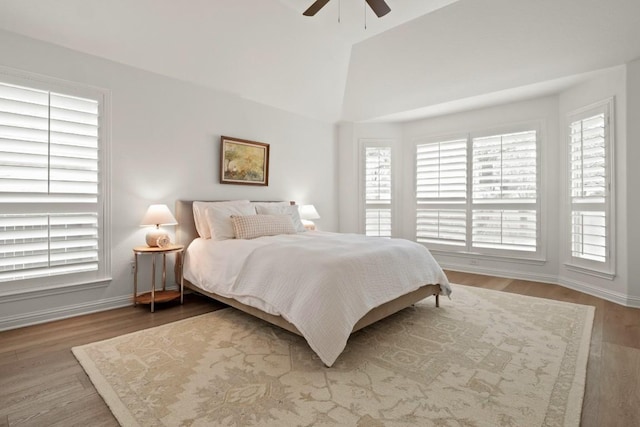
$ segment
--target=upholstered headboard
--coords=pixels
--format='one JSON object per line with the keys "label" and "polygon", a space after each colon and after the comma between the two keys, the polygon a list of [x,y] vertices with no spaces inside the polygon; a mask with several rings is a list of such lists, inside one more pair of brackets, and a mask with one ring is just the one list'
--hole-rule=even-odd
{"label": "upholstered headboard", "polygon": [[193,201],[185,200],[177,200],[175,208],[175,213],[178,224],[176,227],[176,243],[188,246],[198,235],[195,225],[193,213]]}
{"label": "upholstered headboard", "polygon": [[[175,214],[178,224],[176,227],[176,243],[187,246],[195,239],[199,236],[195,226],[195,222],[193,214],[193,200],[177,200],[175,207]],[[290,201],[290,205],[294,205],[295,201]]]}

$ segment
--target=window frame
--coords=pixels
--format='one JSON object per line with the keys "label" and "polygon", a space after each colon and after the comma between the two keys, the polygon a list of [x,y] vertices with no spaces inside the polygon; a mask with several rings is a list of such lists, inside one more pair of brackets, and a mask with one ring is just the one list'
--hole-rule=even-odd
{"label": "window frame", "polygon": [[[465,203],[459,205],[464,207],[466,214],[466,231],[465,246],[460,246],[432,243],[421,243],[429,248],[432,252],[444,255],[452,255],[471,258],[506,260],[531,264],[541,264],[545,262],[546,250],[544,246],[542,216],[543,211],[544,187],[541,171],[543,154],[542,149],[544,121],[537,120],[522,122],[470,131],[463,133],[454,133],[414,138],[413,143],[413,195],[415,206],[413,237],[417,239],[417,211],[420,207],[417,197],[417,146],[428,143],[434,143],[462,139],[466,139],[467,145],[467,194]],[[536,131],[536,200],[535,204],[536,216],[536,251],[521,251],[505,249],[483,248],[473,246],[473,211],[480,209],[498,209],[498,204],[505,207],[501,209],[508,209],[509,205],[504,202],[473,204],[473,139],[521,132]],[[452,207],[452,203],[443,203],[443,209],[448,209]],[[525,204],[512,203],[514,210]]]}
{"label": "window frame", "polygon": [[366,199],[366,157],[365,152],[367,147],[389,147],[391,152],[391,200],[388,206],[391,214],[391,237],[397,236],[397,207],[398,199],[396,170],[397,158],[397,143],[395,139],[384,138],[382,139],[362,138],[358,140],[359,168],[358,174],[359,178],[359,233],[366,235],[366,214],[368,206]]}
{"label": "window frame", "polygon": [[[564,265],[568,270],[609,280],[613,280],[616,275],[616,228],[615,203],[616,199],[615,172],[615,98],[611,97],[568,112],[565,117],[563,135],[566,173],[564,190],[566,194],[566,229],[564,233],[565,247],[565,260]],[[606,167],[605,182],[606,195],[604,205],[607,259],[604,263],[573,256],[572,243],[572,215],[574,211],[571,188],[572,183],[571,166],[571,137],[570,128],[572,123],[601,113],[605,114],[605,163]]]}
{"label": "window frame", "polygon": [[[98,194],[95,212],[98,216],[98,269],[93,271],[57,274],[9,280],[0,283],[1,293],[18,294],[46,290],[87,285],[91,287],[111,281],[111,228],[110,207],[111,197],[110,190],[111,100],[111,94],[109,90],[25,71],[0,66],[0,81],[4,83],[71,96],[91,99],[98,102]],[[2,203],[3,212],[8,214],[53,213],[62,212],[61,207],[46,202],[36,203],[16,203]]]}
{"label": "window frame", "polygon": [[417,231],[417,223],[418,219],[417,214],[419,209],[424,209],[424,206],[430,202],[421,202],[417,196],[417,149],[419,145],[425,145],[442,143],[461,140],[465,140],[466,148],[466,195],[464,200],[453,200],[449,198],[440,202],[432,201],[433,208],[437,207],[441,210],[463,210],[465,214],[465,220],[466,228],[464,245],[448,245],[443,243],[427,242],[418,242],[434,250],[445,252],[468,253],[466,249],[468,245],[467,238],[470,230],[468,209],[469,201],[469,182],[470,177],[468,172],[469,168],[469,133],[458,133],[445,135],[414,139],[413,148],[413,160],[412,164],[413,170],[412,180],[413,186],[414,214],[414,223],[413,238],[418,241]]}

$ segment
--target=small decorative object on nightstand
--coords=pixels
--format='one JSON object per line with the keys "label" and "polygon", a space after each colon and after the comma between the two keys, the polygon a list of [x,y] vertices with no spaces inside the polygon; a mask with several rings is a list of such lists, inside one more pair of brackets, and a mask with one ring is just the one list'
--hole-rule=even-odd
{"label": "small decorative object on nightstand", "polygon": [[316,226],[312,220],[321,218],[313,205],[302,205],[299,209],[300,218],[306,230],[315,230]]}
{"label": "small decorative object on nightstand", "polygon": [[[182,305],[184,292],[183,281],[181,280],[179,284],[179,290],[166,290],[166,255],[170,253],[175,253],[179,271],[179,277],[182,277],[182,265],[184,245],[176,245],[168,244],[165,246],[157,246],[153,247],[145,246],[138,246],[133,248],[134,256],[135,260],[134,289],[133,297],[134,301],[134,305],[141,304],[150,304],[151,312],[154,312],[156,302],[167,302],[179,298]],[[152,260],[151,291],[146,293],[138,294],[138,257],[141,255],[152,255]],[[162,290],[156,290],[156,255],[162,255]]]}
{"label": "small decorative object on nightstand", "polygon": [[161,243],[166,246],[170,241],[168,235],[161,230],[160,229],[160,225],[176,225],[177,221],[167,206],[163,204],[153,204],[155,205],[150,205],[145,215],[142,220],[141,225],[144,226],[152,225],[156,227],[153,230],[148,232],[146,236],[146,242],[149,247],[155,247],[160,246]]}

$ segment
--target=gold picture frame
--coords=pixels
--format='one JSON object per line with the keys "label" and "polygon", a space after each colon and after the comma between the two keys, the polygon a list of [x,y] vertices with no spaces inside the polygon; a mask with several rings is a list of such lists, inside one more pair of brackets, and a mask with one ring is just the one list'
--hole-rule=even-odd
{"label": "gold picture frame", "polygon": [[227,184],[254,185],[268,186],[269,170],[269,144],[225,136],[221,136],[220,153],[220,184]]}

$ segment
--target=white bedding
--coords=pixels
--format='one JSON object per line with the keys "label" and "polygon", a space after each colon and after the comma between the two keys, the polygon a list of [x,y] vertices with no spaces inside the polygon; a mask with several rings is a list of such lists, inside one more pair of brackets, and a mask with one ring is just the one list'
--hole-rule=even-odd
{"label": "white bedding", "polygon": [[426,248],[409,240],[372,238],[360,235],[319,232],[307,232],[294,235],[281,235],[248,240],[233,239],[222,241],[195,239],[188,248],[184,266],[184,275],[187,280],[203,289],[238,301],[274,315],[279,315],[297,327],[312,348],[327,366],[331,366],[343,350],[355,323],[372,309],[427,284],[439,284],[443,295],[449,295],[451,291],[446,276]]}

